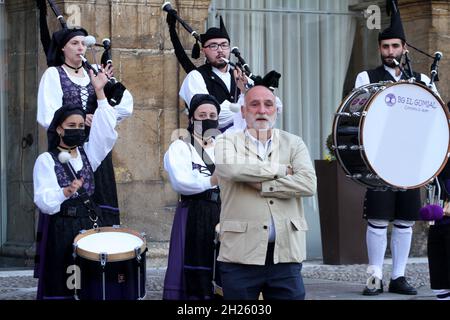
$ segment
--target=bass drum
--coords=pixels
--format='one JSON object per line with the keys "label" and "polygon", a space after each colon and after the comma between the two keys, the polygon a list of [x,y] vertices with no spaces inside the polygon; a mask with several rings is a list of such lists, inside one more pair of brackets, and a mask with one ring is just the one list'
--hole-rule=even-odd
{"label": "bass drum", "polygon": [[439,96],[423,85],[406,81],[394,82],[382,82],[363,86],[355,89],[343,100],[336,113],[333,126],[333,147],[336,152],[336,158],[349,177],[369,188],[402,190],[418,188],[429,183],[438,175],[445,165],[448,159],[450,138],[449,113]]}

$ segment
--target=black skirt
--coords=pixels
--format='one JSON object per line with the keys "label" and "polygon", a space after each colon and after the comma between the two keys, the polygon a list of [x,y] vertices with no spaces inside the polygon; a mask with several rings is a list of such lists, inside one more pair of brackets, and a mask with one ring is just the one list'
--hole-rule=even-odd
{"label": "black skirt", "polygon": [[200,298],[212,296],[212,291],[213,267],[215,258],[214,253],[215,226],[219,223],[220,209],[220,197],[217,201],[212,201],[195,199],[187,202],[188,206],[188,215],[186,225],[184,264],[184,272],[186,288],[186,294],[189,296],[195,296]]}
{"label": "black skirt", "polygon": [[[40,283],[43,287],[38,290],[40,294],[38,298],[47,299],[72,299],[74,292],[70,286],[70,277],[74,275],[74,271],[70,267],[75,265],[73,253],[73,244],[74,238],[78,235],[81,230],[88,230],[93,228],[95,215],[89,214],[83,204],[77,203],[73,200],[67,200],[70,202],[70,210],[66,210],[69,206],[62,206],[61,212],[53,215],[49,216],[47,238],[45,246],[45,260],[40,262],[44,264],[43,265]],[[97,209],[96,214],[98,218],[97,223],[99,227],[112,226],[113,222],[110,215],[103,215],[102,211]]]}
{"label": "black skirt", "polygon": [[93,196],[92,196],[95,203],[97,203],[102,209],[104,215],[109,214],[111,215],[110,219],[114,222],[113,225],[120,225],[120,215],[118,207],[117,189],[116,184],[114,171],[112,159],[112,150],[103,161],[94,173],[95,185],[95,190]]}
{"label": "black skirt", "polygon": [[430,278],[431,289],[450,289],[450,218],[444,218],[447,223],[445,224],[438,224],[430,226],[428,237],[427,249],[428,255]]}

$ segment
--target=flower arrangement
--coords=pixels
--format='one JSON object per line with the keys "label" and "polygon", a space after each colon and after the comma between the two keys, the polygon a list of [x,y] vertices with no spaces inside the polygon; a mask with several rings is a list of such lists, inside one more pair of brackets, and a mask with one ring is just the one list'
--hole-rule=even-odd
{"label": "flower arrangement", "polygon": [[333,146],[333,137],[331,133],[327,138],[326,141],[327,154],[325,155],[324,159],[330,162],[336,160],[336,156],[335,151],[332,146]]}

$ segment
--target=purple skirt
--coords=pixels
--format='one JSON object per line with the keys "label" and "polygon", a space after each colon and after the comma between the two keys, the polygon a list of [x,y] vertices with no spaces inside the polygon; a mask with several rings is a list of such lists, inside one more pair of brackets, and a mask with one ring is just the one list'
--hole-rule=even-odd
{"label": "purple skirt", "polygon": [[165,276],[163,294],[163,300],[198,300],[203,299],[208,300],[214,298],[211,296],[194,296],[187,294],[186,285],[185,273],[184,269],[185,265],[185,249],[186,229],[189,209],[188,205],[188,201],[179,201],[175,214],[171,234],[168,260],[168,264]]}
{"label": "purple skirt", "polygon": [[175,214],[171,232],[168,262],[164,283],[163,298],[165,300],[184,300],[188,299],[185,292],[184,275],[183,269],[184,263],[184,251],[185,243],[186,225],[188,214],[188,208],[185,202],[179,202]]}

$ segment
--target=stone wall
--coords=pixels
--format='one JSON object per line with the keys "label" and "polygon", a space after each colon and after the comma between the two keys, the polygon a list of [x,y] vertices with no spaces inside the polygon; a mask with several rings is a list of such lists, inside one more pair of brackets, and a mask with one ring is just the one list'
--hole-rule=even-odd
{"label": "stone wall", "polygon": [[[8,34],[7,49],[7,68],[8,76],[6,80],[7,102],[6,136],[7,146],[7,173],[6,182],[8,187],[7,200],[7,242],[2,249],[2,254],[7,254],[23,256],[30,247],[34,241],[34,214],[32,173],[34,162],[38,152],[36,114],[36,102],[38,78],[37,51],[38,35],[36,31],[37,22],[34,1],[28,0],[18,0],[6,2]],[[29,136],[33,141],[30,145],[24,142],[23,138]]]}
{"label": "stone wall", "polygon": [[[173,131],[181,126],[185,128],[187,121],[183,106],[178,97],[178,90],[184,74],[175,57],[169,36],[165,12],[161,10],[162,0],[122,0],[118,1],[102,0],[91,1],[83,0],[54,1],[63,14],[69,26],[81,25],[100,42],[106,37],[111,39],[113,60],[116,78],[123,83],[134,97],[134,111],[132,116],[118,125],[119,138],[113,152],[122,222],[125,226],[145,233],[156,253],[161,245],[165,253],[170,235],[174,211],[178,197],[169,184],[163,165],[163,156],[169,145]],[[36,156],[47,149],[46,132],[36,124],[36,99],[39,80],[46,67],[45,55],[40,44],[38,14],[34,0],[17,0],[7,2],[7,14],[9,35],[8,50],[8,147],[8,228],[7,243],[2,249],[2,254],[22,256],[25,247],[31,255],[37,219],[33,202],[32,170]],[[172,5],[193,29],[203,33],[208,12],[209,0],[173,1]],[[179,33],[186,48],[192,48],[194,38],[182,28]],[[48,6],[48,22],[51,33],[61,27]],[[32,133],[35,142],[31,145],[21,149],[22,137]],[[88,51],[87,58],[93,63],[93,53]],[[102,49],[96,55],[99,62]]]}

